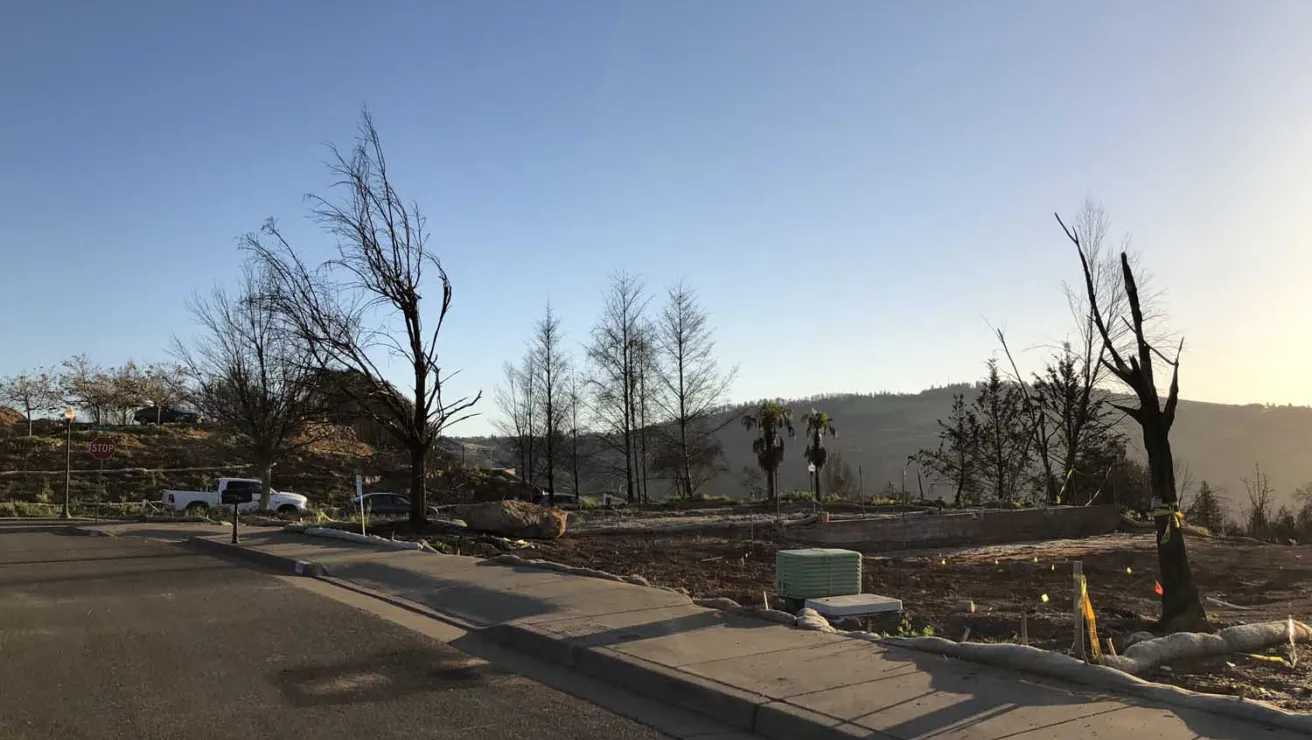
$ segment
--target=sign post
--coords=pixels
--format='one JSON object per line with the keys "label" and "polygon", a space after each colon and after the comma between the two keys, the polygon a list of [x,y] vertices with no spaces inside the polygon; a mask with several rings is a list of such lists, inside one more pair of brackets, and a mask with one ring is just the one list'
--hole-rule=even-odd
{"label": "sign post", "polygon": [[250,503],[253,499],[253,492],[248,487],[235,490],[225,489],[221,494],[221,504],[225,505],[232,504],[232,533],[231,544],[239,544],[238,527],[238,504]]}
{"label": "sign post", "polygon": [[361,535],[367,535],[366,524],[365,503],[363,499],[362,488],[362,476],[361,472],[358,468],[355,472],[355,486],[358,500],[360,505],[361,525]]}
{"label": "sign post", "polygon": [[98,523],[100,502],[100,490],[103,485],[103,472],[104,462],[110,458],[116,450],[116,445],[113,440],[103,437],[97,437],[89,444],[89,453],[98,463],[99,471],[95,499],[95,509],[94,520]]}

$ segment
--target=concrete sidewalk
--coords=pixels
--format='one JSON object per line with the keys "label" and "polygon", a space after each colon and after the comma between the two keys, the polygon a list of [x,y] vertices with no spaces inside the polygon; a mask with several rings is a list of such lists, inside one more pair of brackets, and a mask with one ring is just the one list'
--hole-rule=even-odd
{"label": "concrete sidewalk", "polygon": [[[269,530],[246,529],[241,551],[228,553],[289,571],[299,562],[319,565],[328,578],[422,606],[511,647],[756,733],[779,739],[834,738],[965,739],[1115,737],[1171,740],[1191,738],[1291,740],[1304,735],[1205,712],[1147,703],[925,653],[832,634],[804,631],[718,610],[696,607],[685,596],[664,590],[470,558],[381,548]],[[184,525],[111,525],[105,533],[177,539],[201,535],[208,550],[227,552],[226,539],[212,528]]]}

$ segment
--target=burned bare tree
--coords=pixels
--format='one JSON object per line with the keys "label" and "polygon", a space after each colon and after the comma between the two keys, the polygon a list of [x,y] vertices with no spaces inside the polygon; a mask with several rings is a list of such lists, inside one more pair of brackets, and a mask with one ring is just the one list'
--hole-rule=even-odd
{"label": "burned bare tree", "polygon": [[586,352],[591,369],[589,385],[594,420],[598,426],[599,440],[603,448],[624,460],[618,472],[625,474],[627,502],[634,503],[640,482],[637,461],[637,377],[643,320],[647,302],[641,281],[636,277],[622,272],[612,276],[601,316],[594,328]]}
{"label": "burned bare tree", "polygon": [[1243,510],[1246,533],[1249,537],[1261,540],[1268,540],[1271,534],[1272,516],[1274,492],[1268,476],[1261,470],[1259,463],[1255,463],[1253,477],[1242,477],[1248,504]]}
{"label": "burned bare tree", "polygon": [[540,414],[548,500],[551,505],[555,504],[556,474],[560,464],[564,428],[568,420],[568,381],[571,370],[571,363],[563,345],[564,338],[559,319],[548,304],[543,318],[536,323],[530,351],[532,366],[536,376],[533,382],[537,390],[536,398],[541,404],[538,410]]}
{"label": "burned bare tree", "polygon": [[504,377],[496,392],[496,402],[501,414],[496,426],[503,435],[510,438],[520,478],[529,485],[534,485],[536,466],[536,454],[535,443],[539,432],[536,411],[538,403],[536,392],[537,373],[533,353],[529,351],[518,366],[508,362],[504,365]]}
{"label": "burned bare tree", "polygon": [[264,298],[270,290],[265,277],[248,264],[240,288],[235,294],[217,286],[208,297],[196,296],[189,303],[190,312],[203,332],[188,344],[173,338],[174,351],[192,388],[191,398],[201,413],[233,434],[239,449],[247,455],[262,479],[260,509],[269,509],[273,466],[290,454],[327,434],[327,425],[319,424],[326,412],[324,394],[318,392],[318,374],[309,362],[304,347],[283,323],[273,304]]}
{"label": "burned bare tree", "polygon": [[[284,238],[272,219],[259,233],[245,237],[244,246],[270,276],[269,302],[293,329],[317,367],[355,371],[380,403],[361,404],[410,452],[410,523],[421,528],[427,520],[426,484],[428,455],[446,428],[476,414],[473,410],[483,393],[449,400],[443,393],[453,374],[443,371],[439,355],[439,337],[452,303],[453,287],[436,254],[428,246],[424,219],[417,204],[407,204],[392,184],[378,131],[367,111],[363,115],[356,144],[348,154],[332,147],[330,168],[346,195],[339,203],[311,195],[315,217],[338,241],[338,255],[317,268],[309,267]],[[380,358],[385,356],[404,362],[409,400],[392,395]],[[425,312],[434,299],[437,311]]]}
{"label": "burned bare tree", "polygon": [[701,305],[694,290],[683,283],[677,283],[668,290],[666,304],[656,323],[655,342],[658,358],[655,367],[658,392],[652,394],[654,403],[669,423],[660,425],[658,467],[676,480],[676,494],[688,499],[719,472],[721,448],[717,432],[735,420],[731,414],[716,423],[712,420],[726,401],[729,388],[736,376],[737,367],[722,372],[715,356],[715,342],[708,314]]}
{"label": "burned bare tree", "polygon": [[583,433],[583,389],[578,371],[571,371],[567,387],[567,395],[566,399],[567,407],[570,467],[576,500],[581,500],[582,493],[581,480],[581,470],[583,455],[580,437]]}
{"label": "burned bare tree", "polygon": [[[1179,401],[1179,362],[1183,344],[1181,340],[1174,359],[1167,358],[1149,341],[1142,299],[1128,253],[1121,251],[1119,291],[1100,290],[1097,268],[1092,262],[1079,233],[1069,228],[1054,214],[1068,239],[1076,246],[1082,269],[1089,317],[1105,352],[1099,363],[1134,394],[1137,405],[1112,404],[1139,424],[1149,465],[1153,498],[1152,511],[1156,524],[1160,581],[1163,591],[1160,628],[1167,631],[1210,629],[1190,568],[1178,506],[1174,464],[1169,436]],[[1163,403],[1158,393],[1154,371],[1154,356],[1172,368],[1167,397]],[[1116,298],[1122,294],[1129,316],[1117,310],[1121,305]]]}
{"label": "burned bare tree", "polygon": [[636,437],[634,468],[638,485],[639,500],[643,503],[650,503],[649,486],[649,433],[652,428],[652,413],[654,409],[653,394],[657,387],[654,377],[656,370],[656,355],[654,331],[645,321],[639,327],[633,343],[633,371],[630,378],[632,405],[632,427],[635,431]]}

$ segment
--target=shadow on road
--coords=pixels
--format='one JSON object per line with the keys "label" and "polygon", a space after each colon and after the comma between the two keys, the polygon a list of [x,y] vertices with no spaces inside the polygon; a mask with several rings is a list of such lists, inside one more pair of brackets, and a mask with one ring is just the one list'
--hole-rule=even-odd
{"label": "shadow on road", "polygon": [[18,561],[0,561],[0,567],[51,564],[80,563],[92,562],[99,563],[111,563],[121,561],[133,560],[178,558],[178,553],[170,551],[156,553],[132,555],[108,556],[97,556],[70,558],[46,558]]}
{"label": "shadow on road", "polygon": [[82,574],[50,577],[46,576],[27,578],[18,578],[0,577],[0,587],[46,585],[87,581],[106,583],[124,579],[150,577],[165,573],[196,573],[214,571],[231,571],[231,566],[225,563],[213,565],[192,565],[180,567],[151,568],[147,570],[138,570],[122,571],[114,573],[94,572]]}
{"label": "shadow on road", "polygon": [[412,650],[371,655],[367,657],[341,661],[329,660],[313,666],[280,671],[270,677],[291,704],[305,706],[397,701],[411,694],[458,688],[478,688],[499,671],[480,660],[452,651]]}
{"label": "shadow on road", "polygon": [[557,608],[544,600],[519,594],[488,589],[426,573],[421,573],[380,563],[368,562],[332,564],[331,571],[332,576],[381,590],[398,592],[403,597],[442,612],[451,614],[477,622],[489,624],[504,622],[552,613]]}

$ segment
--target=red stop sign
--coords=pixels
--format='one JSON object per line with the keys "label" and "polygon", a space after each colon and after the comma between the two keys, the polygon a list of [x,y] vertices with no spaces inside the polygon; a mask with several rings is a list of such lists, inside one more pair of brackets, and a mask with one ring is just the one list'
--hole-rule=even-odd
{"label": "red stop sign", "polygon": [[116,449],[116,445],[113,441],[106,438],[97,438],[90,443],[89,451],[93,458],[102,461],[108,460],[112,456]]}

